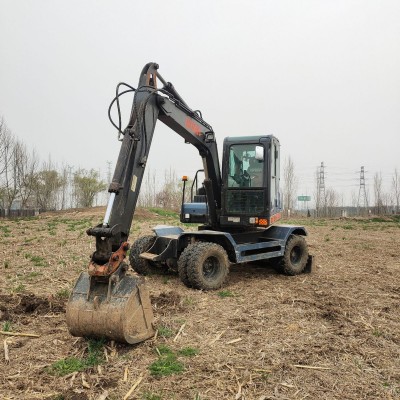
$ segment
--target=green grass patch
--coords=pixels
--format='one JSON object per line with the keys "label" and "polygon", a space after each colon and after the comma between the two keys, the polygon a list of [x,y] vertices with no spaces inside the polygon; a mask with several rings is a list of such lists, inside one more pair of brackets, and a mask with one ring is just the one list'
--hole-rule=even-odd
{"label": "green grass patch", "polygon": [[67,289],[61,289],[56,293],[56,297],[60,298],[61,299],[68,299],[70,294],[70,291]]}
{"label": "green grass patch", "polygon": [[50,374],[54,375],[61,376],[67,375],[74,372],[78,372],[82,371],[86,369],[86,364],[84,360],[78,358],[72,357],[61,360],[57,361],[50,366],[47,370]]}
{"label": "green grass patch", "polygon": [[392,215],[394,216],[378,217],[374,217],[368,220],[369,222],[378,223],[391,223],[395,222],[396,223],[400,223],[400,215]]}
{"label": "green grass patch", "polygon": [[231,297],[235,297],[235,294],[228,290],[223,290],[219,292],[218,291],[218,296],[222,298]]}
{"label": "green grass patch", "polygon": [[63,394],[59,394],[55,395],[55,397],[53,397],[49,400],[66,400],[66,399]]}
{"label": "green grass patch", "polygon": [[378,329],[374,329],[372,332],[373,335],[377,337],[381,337],[383,335],[383,331],[382,331]]}
{"label": "green grass patch", "polygon": [[150,211],[158,215],[166,217],[178,218],[179,216],[179,214],[177,212],[160,208],[149,208],[149,212]]}
{"label": "green grass patch", "polygon": [[10,332],[11,330],[11,322],[9,321],[5,321],[2,326],[2,331],[6,332]]}
{"label": "green grass patch", "polygon": [[173,332],[172,330],[167,327],[161,326],[159,327],[158,328],[158,335],[163,336],[161,337],[167,338],[172,337],[174,333]]}
{"label": "green grass patch", "polygon": [[150,365],[149,368],[151,375],[156,376],[166,376],[176,374],[184,371],[184,366],[181,362],[177,360],[176,356],[164,356],[166,357],[161,357]]}
{"label": "green grass patch", "polygon": [[25,253],[27,254],[24,254],[24,257],[32,262],[34,266],[39,267],[46,267],[49,265],[47,261],[43,257],[39,256],[36,256],[29,253]]}
{"label": "green grass patch", "polygon": [[25,275],[26,279],[30,280],[42,275],[42,273],[34,271],[31,272]]}
{"label": "green grass patch", "polygon": [[179,350],[178,354],[182,356],[188,357],[192,357],[198,354],[199,352],[199,350],[195,348],[190,347],[186,347]]}
{"label": "green grass patch", "polygon": [[92,218],[84,218],[86,219],[78,220],[65,220],[65,222],[67,226],[67,231],[70,231],[83,230],[86,228],[90,228],[92,225]]}
{"label": "green grass patch", "polygon": [[7,225],[0,225],[0,231],[2,231],[5,237],[6,236],[10,236],[8,235],[12,232],[11,231]]}
{"label": "green grass patch", "polygon": [[164,345],[160,345],[156,347],[156,352],[160,357],[163,356],[172,356],[176,355],[174,353],[168,346]]}
{"label": "green grass patch", "polygon": [[52,375],[62,376],[67,375],[74,372],[79,372],[95,366],[101,364],[104,360],[103,348],[105,341],[102,339],[98,340],[90,339],[87,344],[88,346],[87,353],[86,357],[81,358],[71,357],[57,361],[55,362],[46,369],[47,372]]}
{"label": "green grass patch", "polygon": [[91,367],[100,364],[104,361],[104,357],[103,348],[105,343],[105,339],[100,339],[96,340],[91,338],[88,342],[88,356],[87,354],[86,362],[87,366]]}
{"label": "green grass patch", "polygon": [[17,293],[20,293],[25,292],[26,289],[24,284],[20,283],[15,287],[14,286],[13,291]]}
{"label": "green grass patch", "polygon": [[5,238],[9,237],[11,236],[11,232],[7,226],[0,226],[0,231],[2,231],[3,235],[1,235]]}
{"label": "green grass patch", "polygon": [[184,371],[184,365],[178,360],[177,356],[168,346],[161,345],[156,348],[156,351],[159,357],[160,358],[148,366],[151,375],[160,377],[165,376],[176,374]]}

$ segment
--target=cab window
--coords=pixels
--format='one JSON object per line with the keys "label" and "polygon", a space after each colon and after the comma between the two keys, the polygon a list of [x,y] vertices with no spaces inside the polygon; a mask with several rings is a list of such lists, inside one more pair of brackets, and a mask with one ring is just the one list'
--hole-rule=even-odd
{"label": "cab window", "polygon": [[237,144],[231,146],[229,152],[228,177],[228,187],[230,188],[239,187],[237,188],[246,187],[263,187],[264,161],[256,159],[256,144]]}

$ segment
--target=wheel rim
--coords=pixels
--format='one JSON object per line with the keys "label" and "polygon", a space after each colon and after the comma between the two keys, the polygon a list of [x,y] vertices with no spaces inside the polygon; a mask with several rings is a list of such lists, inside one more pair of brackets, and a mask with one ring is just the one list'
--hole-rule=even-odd
{"label": "wheel rim", "polygon": [[211,278],[217,274],[219,269],[219,262],[217,258],[213,256],[211,256],[206,259],[203,264],[203,276],[207,279]]}
{"label": "wheel rim", "polygon": [[298,264],[300,261],[302,256],[302,252],[300,247],[298,246],[296,246],[291,250],[290,255],[290,260],[292,264]]}

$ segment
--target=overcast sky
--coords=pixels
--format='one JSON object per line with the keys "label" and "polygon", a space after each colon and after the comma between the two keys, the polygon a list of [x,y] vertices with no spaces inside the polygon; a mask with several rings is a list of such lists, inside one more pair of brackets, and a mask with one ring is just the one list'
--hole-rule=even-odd
{"label": "overcast sky", "polygon": [[[108,161],[116,162],[119,146],[114,128],[108,123],[107,110],[118,82],[124,81],[136,87],[141,69],[150,60],[159,63],[162,76],[172,82],[191,108],[202,110],[204,119],[214,128],[221,149],[224,136],[274,134],[280,139],[282,159],[291,156],[299,179],[299,194],[313,194],[316,167],[323,161],[326,167],[326,185],[344,193],[358,192],[360,167],[365,165],[367,182],[371,194],[374,173],[381,172],[386,188],[390,189],[391,174],[399,167],[400,127],[400,0],[254,1],[215,0],[189,1],[114,1],[0,0],[0,113],[13,133],[28,146],[36,149],[43,161],[50,155],[53,161],[78,167],[99,169],[105,177]],[[160,174],[171,167],[178,175],[189,174],[202,167],[198,152],[160,122],[156,128],[148,166]],[[127,121],[131,99],[127,97],[124,115]]]}

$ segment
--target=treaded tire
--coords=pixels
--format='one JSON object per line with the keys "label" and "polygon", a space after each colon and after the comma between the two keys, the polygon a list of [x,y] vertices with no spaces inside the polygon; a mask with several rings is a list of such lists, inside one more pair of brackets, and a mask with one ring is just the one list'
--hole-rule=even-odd
{"label": "treaded tire", "polygon": [[193,288],[204,290],[215,290],[220,288],[224,284],[229,272],[229,262],[227,254],[223,247],[215,243],[203,242],[197,242],[187,248],[186,269],[189,282]]}
{"label": "treaded tire", "polygon": [[281,269],[284,274],[293,276],[299,274],[303,272],[307,264],[308,256],[308,249],[307,244],[303,236],[295,235],[291,235],[288,240],[286,244],[284,255],[281,262]]}
{"label": "treaded tire", "polygon": [[140,257],[140,254],[147,251],[154,243],[157,236],[148,235],[140,237],[135,241],[131,247],[129,257],[129,261],[131,266],[134,271],[141,275],[146,275],[157,272],[158,270],[154,263]]}
{"label": "treaded tire", "polygon": [[184,250],[181,254],[178,260],[178,273],[179,277],[184,284],[191,289],[192,285],[189,279],[187,271],[187,263],[188,257],[190,254],[192,245],[190,243]]}

